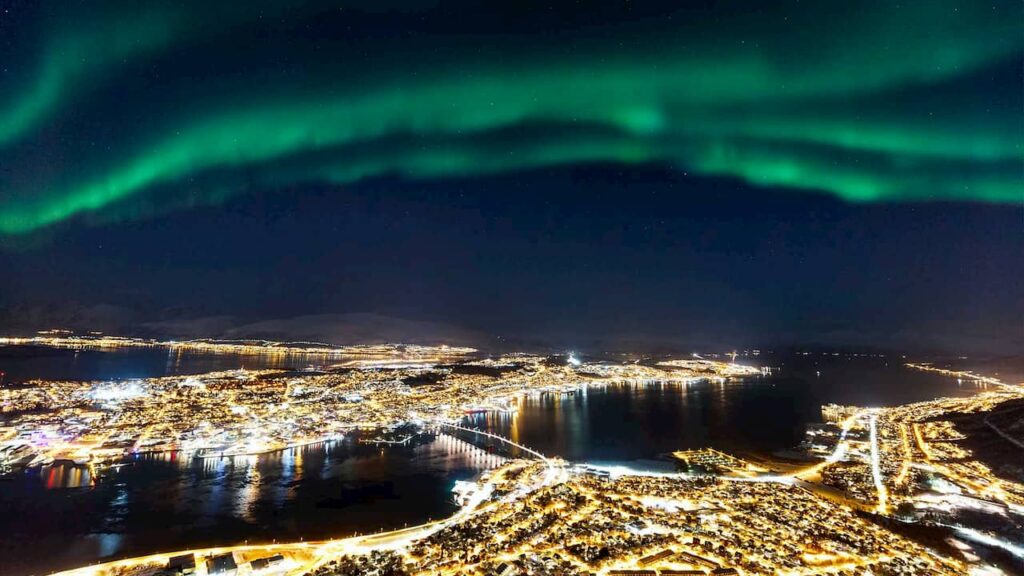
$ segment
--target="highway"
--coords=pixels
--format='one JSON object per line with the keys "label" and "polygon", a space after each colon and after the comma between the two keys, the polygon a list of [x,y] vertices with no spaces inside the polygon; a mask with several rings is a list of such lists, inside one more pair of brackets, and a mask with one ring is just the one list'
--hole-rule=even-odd
{"label": "highway", "polygon": [[839,438],[833,451],[824,461],[790,472],[786,476],[802,480],[805,480],[816,475],[823,469],[829,465],[838,462],[844,458],[849,448],[849,444],[846,439],[849,432],[858,419],[862,417],[862,412],[858,411],[842,422],[840,426],[841,430]]}
{"label": "highway", "polygon": [[884,514],[887,510],[887,503],[888,493],[882,478],[877,433],[877,414],[873,412],[870,415],[870,435],[871,457],[871,468],[873,479],[877,494],[878,500],[878,512]]}

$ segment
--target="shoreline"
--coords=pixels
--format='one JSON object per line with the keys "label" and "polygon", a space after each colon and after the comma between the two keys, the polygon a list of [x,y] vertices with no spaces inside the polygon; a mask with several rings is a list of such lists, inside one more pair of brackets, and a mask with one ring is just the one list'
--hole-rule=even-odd
{"label": "shoreline", "polygon": [[[573,392],[593,386],[603,387],[610,385],[647,385],[663,383],[678,383],[712,379],[704,378],[683,378],[675,380],[659,380],[627,379],[610,382],[581,382],[574,385]],[[442,519],[424,524],[384,533],[359,535],[337,540],[318,541],[318,543],[333,543],[375,540],[432,526],[446,520]],[[765,462],[775,466],[795,466],[794,464],[779,460],[772,455],[749,451],[736,453],[744,458],[751,457],[758,462]],[[822,497],[835,501],[841,501],[844,505],[864,510],[864,505],[854,506],[841,495],[837,495],[838,500],[834,500],[826,495],[823,489],[814,490],[815,484],[797,481],[796,485],[809,490]],[[262,454],[281,451],[300,446],[330,441],[331,439],[317,439],[312,441],[260,452]],[[565,394],[566,390],[541,390],[537,394]],[[138,557],[110,561],[101,565],[120,563],[139,559]],[[237,549],[232,546],[218,546],[208,550]],[[170,553],[160,553],[142,557],[149,558],[166,556]],[[217,454],[206,458],[225,458],[234,456]],[[154,451],[153,455],[175,451]],[[246,549],[261,548],[254,545],[246,545]],[[74,574],[76,569],[72,569],[61,573]],[[273,545],[288,547],[297,545],[291,544]],[[299,543],[305,546],[310,546],[314,543]],[[941,396],[935,399],[946,398]]]}

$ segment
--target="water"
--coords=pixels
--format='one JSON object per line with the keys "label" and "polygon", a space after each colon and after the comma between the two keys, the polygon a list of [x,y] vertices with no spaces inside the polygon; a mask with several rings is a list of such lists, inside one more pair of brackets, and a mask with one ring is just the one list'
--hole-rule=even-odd
{"label": "water", "polygon": [[816,421],[820,415],[820,404],[815,404],[804,388],[794,384],[755,380],[749,382],[720,384],[709,382],[682,384],[616,385],[564,395],[531,396],[520,401],[518,414],[478,414],[468,419],[471,426],[483,428],[549,455],[576,461],[604,462],[652,459],[674,450],[712,446],[723,450],[770,451],[791,447],[801,442],[808,421]]}
{"label": "water", "polygon": [[503,458],[444,435],[418,438],[411,445],[385,446],[361,444],[353,439],[286,450],[261,456],[203,460],[179,458],[177,454],[141,456],[94,482],[86,469],[67,465],[32,470],[0,484],[0,574],[37,574],[84,565],[102,559],[243,542],[317,540],[419,524],[429,519],[449,516],[457,510],[450,493],[456,479],[469,479],[481,471],[499,464]]}
{"label": "water", "polygon": [[[420,437],[411,445],[382,447],[360,444],[354,439],[258,456],[216,460],[187,460],[168,455],[139,458],[95,481],[86,469],[67,466],[33,470],[0,484],[0,574],[39,574],[107,559],[246,541],[324,539],[416,524],[455,512],[450,491],[455,480],[469,478],[500,461],[499,457],[465,443],[474,437],[463,433],[459,437]],[[468,425],[483,428],[550,455],[578,461],[613,462],[648,460],[674,450],[710,446],[728,451],[765,453],[794,446],[801,440],[808,423],[818,421],[823,402],[887,405],[977,392],[976,385],[905,368],[901,359],[785,355],[761,357],[759,363],[778,367],[777,375],[740,382],[606,386],[570,395],[544,395],[522,398],[517,415],[489,414],[467,418]],[[37,349],[8,351],[0,354],[0,369],[10,374],[81,379],[116,379],[271,365],[249,357],[169,354],[158,350],[68,352]]]}
{"label": "water", "polygon": [[766,357],[766,363],[779,368],[774,376],[741,381],[612,385],[564,395],[534,395],[520,400],[517,414],[477,414],[468,419],[471,425],[506,437],[544,453],[576,461],[598,461],[613,462],[653,458],[676,450],[709,447],[731,452],[765,454],[794,447],[803,440],[808,422],[820,422],[822,403],[854,404],[868,406],[893,405],[930,399],[940,396],[962,396],[977,393],[979,385],[907,368],[900,359],[818,356]]}
{"label": "water", "polygon": [[54,380],[99,380],[126,379],[194,374],[242,368],[250,369],[302,367],[312,364],[324,364],[324,356],[304,356],[215,354],[159,348],[134,348],[111,350],[89,349],[81,350],[61,349],[38,346],[0,346],[0,370],[3,374],[2,382],[19,383],[33,379]]}
{"label": "water", "polygon": [[[806,387],[813,400],[820,403],[833,403],[864,406],[891,406],[928,400],[943,396],[970,396],[984,388],[967,381],[959,382],[953,378],[906,367],[907,358],[896,355],[882,357],[860,356],[838,356],[830,354],[817,353],[808,355],[796,354],[784,354],[761,356],[761,363],[775,367],[779,379],[794,382]],[[986,371],[982,363],[980,370]]]}

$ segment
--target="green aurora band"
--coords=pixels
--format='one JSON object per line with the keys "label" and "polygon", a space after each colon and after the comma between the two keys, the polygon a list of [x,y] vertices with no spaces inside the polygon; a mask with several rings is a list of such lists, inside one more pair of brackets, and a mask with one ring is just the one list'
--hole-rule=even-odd
{"label": "green aurora band", "polygon": [[141,20],[135,19],[125,22],[110,22],[60,34],[58,42],[48,46],[40,59],[39,70],[24,92],[9,102],[4,101],[4,107],[0,111],[0,146],[22,135],[37,125],[49,113],[59,106],[64,96],[75,91],[76,83],[104,73],[111,62],[157,49],[171,41],[172,21],[162,15],[152,14]]}
{"label": "green aurora band", "polygon": [[[261,90],[261,79],[238,75],[228,105],[208,104],[199,88],[163,118],[151,127],[115,137],[109,153],[68,158],[53,172],[26,175],[16,168],[0,172],[0,234],[24,234],[87,213],[98,219],[142,217],[163,209],[218,202],[249,189],[312,182],[350,183],[387,173],[413,178],[450,178],[588,162],[665,163],[699,174],[740,178],[750,184],[822,191],[853,202],[951,200],[1024,203],[1021,97],[966,114],[956,87],[987,68],[1015,62],[1024,48],[1019,1],[992,6],[938,1],[899,10],[869,4],[855,21],[821,22],[813,32],[800,25],[815,14],[795,20],[792,38],[768,38],[755,48],[743,38],[762,38],[756,26],[736,24],[734,33],[712,39],[689,25],[646,40],[626,29],[614,38],[581,41],[572,52],[498,49],[496,53],[413,66],[374,59],[359,74],[346,67],[335,73],[330,62],[309,66],[319,81]],[[179,15],[141,11],[122,37],[104,30],[105,40],[74,40],[85,45],[47,52],[34,77],[0,114],[0,165],[8,142],[16,141],[22,158],[33,154],[33,127],[86,99],[65,85],[80,78],[101,85],[116,81],[118,67],[127,57],[143,60],[175,43],[199,42],[200,34],[177,35]],[[82,67],[72,64],[75,52],[93,52]]]}

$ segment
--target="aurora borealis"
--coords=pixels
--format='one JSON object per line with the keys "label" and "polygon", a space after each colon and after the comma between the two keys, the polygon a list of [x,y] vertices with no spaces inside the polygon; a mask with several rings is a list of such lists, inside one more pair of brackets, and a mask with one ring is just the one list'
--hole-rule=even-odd
{"label": "aurora borealis", "polygon": [[945,200],[1020,203],[1024,136],[1019,88],[1024,12],[1019,2],[976,3],[941,1],[903,5],[855,2],[843,7],[780,2],[741,12],[719,3],[641,10],[626,19],[579,13],[549,24],[529,6],[497,10],[506,28],[457,15],[470,7],[445,3],[383,6],[313,3],[295,11],[264,3],[244,9],[206,8],[199,3],[100,3],[87,10],[49,13],[42,7],[17,2],[5,16],[5,69],[0,93],[0,233],[23,234],[87,214],[99,219],[150,215],[183,206],[218,202],[237,193],[307,183],[347,184],[390,173],[413,179],[452,178],[592,162],[659,163],[700,174],[737,178],[752,184],[824,192],[852,202]]}
{"label": "aurora borealis", "polygon": [[248,325],[279,339],[396,338],[408,330],[454,335],[461,344],[615,350],[797,345],[991,352],[1022,349],[1024,246],[1024,7],[1020,0],[895,2],[593,0],[587,1],[344,0],[213,2],[194,0],[7,1],[0,4],[0,331],[66,328],[173,338],[240,336]]}

